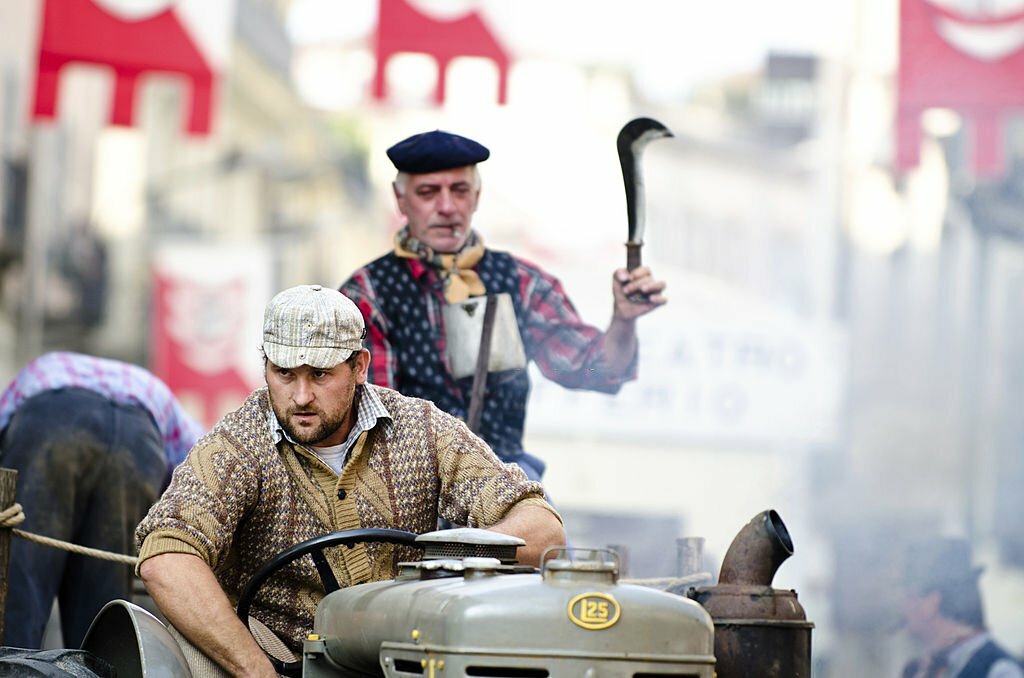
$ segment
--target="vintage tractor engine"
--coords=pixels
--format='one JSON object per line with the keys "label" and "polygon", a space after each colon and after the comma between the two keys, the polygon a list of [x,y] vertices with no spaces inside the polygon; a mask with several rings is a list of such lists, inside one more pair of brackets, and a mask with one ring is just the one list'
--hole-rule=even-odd
{"label": "vintage tractor engine", "polygon": [[[770,587],[777,567],[792,553],[792,542],[778,514],[769,510],[756,515],[737,535],[725,556],[717,585],[680,587],[686,578],[661,583],[620,581],[618,556],[613,550],[560,547],[547,552],[541,571],[514,563],[520,539],[489,531],[463,528],[418,535],[392,530],[358,530],[327,535],[299,544],[267,562],[243,591],[237,613],[245,620],[250,602],[266,576],[295,559],[312,555],[322,578],[333,580],[322,549],[369,539],[422,547],[422,559],[401,564],[397,579],[338,589],[336,580],[317,608],[313,631],[304,644],[301,661],[275,664],[282,674],[312,678],[334,676],[542,678],[658,678],[674,676],[696,678],[810,678],[811,628],[794,592]],[[96,618],[82,647],[108,661],[120,676],[189,676],[187,664],[174,639],[154,616],[127,601],[113,601]]]}
{"label": "vintage tractor engine", "polygon": [[[304,643],[303,678],[344,675],[541,677],[546,676],[679,676],[710,678],[714,675],[713,628],[710,616],[700,605],[683,597],[618,581],[618,559],[613,551],[567,548],[550,551],[540,573],[503,562],[500,557],[486,556],[435,558],[430,540],[443,538],[446,550],[452,550],[451,531],[421,536],[427,541],[424,560],[403,564],[397,580],[353,586],[327,595],[318,608],[312,637]],[[480,535],[493,544],[495,552],[515,546],[517,538],[471,530],[454,536],[470,540]],[[482,544],[474,543],[477,553],[484,549]]]}

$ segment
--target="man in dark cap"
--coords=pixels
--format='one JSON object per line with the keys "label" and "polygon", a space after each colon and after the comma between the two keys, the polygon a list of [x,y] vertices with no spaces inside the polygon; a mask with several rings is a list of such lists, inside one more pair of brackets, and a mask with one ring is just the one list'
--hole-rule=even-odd
{"label": "man in dark cap", "polygon": [[1008,652],[997,644],[985,627],[982,602],[978,581],[982,569],[971,565],[970,543],[966,539],[950,538],[934,538],[912,544],[908,550],[904,582],[905,591],[904,612],[907,629],[916,640],[926,646],[927,654],[910,662],[903,671],[903,678],[1024,678],[1022,667]]}
{"label": "man in dark cap", "polygon": [[494,325],[507,327],[523,358],[521,365],[490,367],[477,431],[504,462],[517,462],[532,479],[540,479],[545,464],[523,450],[522,440],[530,382],[524,365],[532,359],[544,375],[566,387],[613,393],[637,375],[636,318],[665,303],[663,282],[653,279],[649,268],[619,269],[613,275],[614,310],[611,322],[604,332],[582,321],[558,280],[534,264],[511,254],[486,248],[472,221],[482,188],[477,164],[489,158],[489,150],[476,141],[441,130],[409,136],[386,151],[398,172],[393,187],[397,205],[407,222],[395,237],[395,249],[353,273],[340,289],[359,306],[367,324],[369,347],[375,358],[370,377],[373,383],[436,402],[441,409],[470,421],[471,397],[476,374],[459,371],[455,322],[464,315],[450,310],[475,298],[507,298],[508,323]]}

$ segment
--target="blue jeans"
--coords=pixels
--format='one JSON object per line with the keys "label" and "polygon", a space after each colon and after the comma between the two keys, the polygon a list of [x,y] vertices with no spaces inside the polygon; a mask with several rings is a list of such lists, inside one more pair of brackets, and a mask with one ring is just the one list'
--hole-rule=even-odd
{"label": "blue jeans", "polygon": [[[23,402],[0,437],[0,465],[18,470],[16,498],[23,505],[26,521],[19,527],[26,531],[116,553],[134,555],[134,529],[160,494],[168,471],[160,434],[148,412],[141,407],[117,404],[90,390],[71,388],[41,393]],[[75,554],[14,537],[11,541],[5,644],[12,647],[39,648],[55,597],[59,600],[64,647],[78,648],[95,615],[106,602],[115,598],[131,599],[133,575],[131,566]]]}

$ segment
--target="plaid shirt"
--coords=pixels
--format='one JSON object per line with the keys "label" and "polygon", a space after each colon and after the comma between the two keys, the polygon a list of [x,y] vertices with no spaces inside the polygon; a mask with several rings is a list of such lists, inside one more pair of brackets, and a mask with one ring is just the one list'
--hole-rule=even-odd
{"label": "plaid shirt", "polygon": [[[367,324],[367,341],[371,354],[370,382],[433,401],[442,409],[464,418],[468,409],[471,379],[454,380],[444,361],[446,346],[442,315],[443,285],[437,270],[418,259],[400,259],[390,253],[355,272],[340,288],[360,309]],[[568,388],[616,393],[623,383],[636,378],[636,357],[624,373],[611,373],[604,360],[604,333],[582,321],[558,280],[530,262],[505,253],[490,250],[476,267],[490,293],[511,292],[527,358],[535,362],[543,375]],[[496,375],[489,376],[488,402],[485,406],[482,436],[505,461],[522,454],[523,419],[529,384],[524,372],[521,384],[502,401],[501,390],[506,384],[491,383]],[[411,341],[426,342],[425,353],[403,363],[401,355],[416,352],[407,345]],[[418,322],[428,325],[420,331],[409,331],[408,325]]]}
{"label": "plaid shirt", "polygon": [[52,352],[43,355],[28,363],[16,376],[0,397],[0,432],[5,428],[19,406],[26,400],[43,392],[67,388],[82,388],[104,396],[118,403],[140,406],[149,412],[161,435],[169,467],[173,467],[180,463],[203,431],[199,424],[186,413],[163,382],[143,368],[123,362],[67,352]]}

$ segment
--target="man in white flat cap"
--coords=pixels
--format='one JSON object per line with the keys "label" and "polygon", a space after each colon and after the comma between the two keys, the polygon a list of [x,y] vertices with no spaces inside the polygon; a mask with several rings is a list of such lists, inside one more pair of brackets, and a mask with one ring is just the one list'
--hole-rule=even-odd
{"label": "man in white flat cap", "polygon": [[[358,308],[338,290],[306,284],[283,291],[272,299],[265,310],[263,341],[266,387],[254,391],[239,409],[227,415],[196,444],[174,474],[170,486],[138,528],[139,572],[153,598],[180,638],[192,663],[196,650],[231,675],[274,675],[273,666],[233,609],[242,588],[266,560],[300,542],[336,531],[364,528],[398,529],[418,534],[434,530],[439,517],[458,524],[491,529],[525,539],[518,556],[523,563],[537,564],[545,547],[565,543],[561,519],[544,498],[543,488],[514,464],[505,464],[459,420],[428,402],[366,383],[371,354],[361,346],[366,327]],[[325,592],[314,567],[299,562],[266,581],[250,612],[296,652],[312,627],[315,608]],[[390,544],[369,543],[325,552],[341,587],[395,577],[399,561],[414,559],[414,550]]]}

